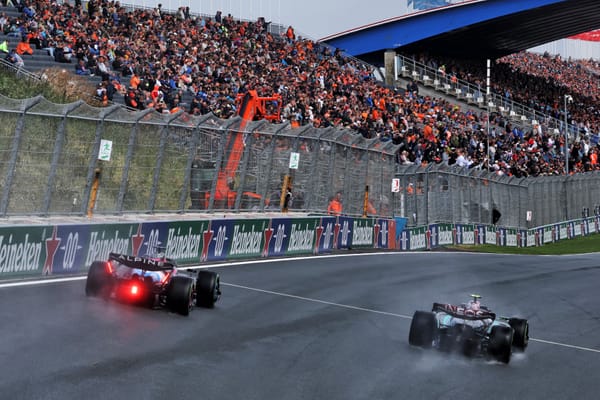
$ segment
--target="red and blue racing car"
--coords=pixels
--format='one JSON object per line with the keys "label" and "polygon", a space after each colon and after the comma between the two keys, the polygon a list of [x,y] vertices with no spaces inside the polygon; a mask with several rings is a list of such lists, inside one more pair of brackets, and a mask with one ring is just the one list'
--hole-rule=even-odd
{"label": "red and blue racing car", "polygon": [[93,261],[88,271],[85,290],[86,295],[115,299],[122,302],[154,308],[163,308],[179,314],[187,316],[194,306],[212,308],[221,296],[219,275],[213,271],[200,270],[196,272],[179,269],[174,261],[163,256],[145,256],[141,257],[115,253],[110,253],[108,261]]}

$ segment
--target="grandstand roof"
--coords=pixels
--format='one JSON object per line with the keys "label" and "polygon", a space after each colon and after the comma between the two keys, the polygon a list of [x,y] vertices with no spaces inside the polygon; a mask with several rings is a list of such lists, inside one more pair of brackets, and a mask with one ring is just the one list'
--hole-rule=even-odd
{"label": "grandstand roof", "polygon": [[322,39],[322,41],[343,50],[351,55],[371,61],[382,60],[383,51],[392,49],[409,54],[414,54],[424,52],[461,59],[494,59],[556,40],[600,28],[600,1],[596,0],[489,0],[467,2],[391,19],[364,26]]}

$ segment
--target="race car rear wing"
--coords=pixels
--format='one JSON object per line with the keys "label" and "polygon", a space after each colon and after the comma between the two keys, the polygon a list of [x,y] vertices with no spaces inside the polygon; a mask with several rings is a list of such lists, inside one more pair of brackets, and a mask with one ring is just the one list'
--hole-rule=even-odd
{"label": "race car rear wing", "polygon": [[172,261],[168,260],[157,259],[145,257],[133,256],[123,254],[115,253],[109,253],[109,261],[115,261],[122,265],[132,268],[140,269],[148,271],[159,271],[172,270],[176,268],[176,264]]}
{"label": "race car rear wing", "polygon": [[468,320],[480,320],[489,319],[496,320],[496,314],[486,309],[482,309],[476,312],[471,311],[455,305],[449,304],[437,303],[433,303],[432,312],[444,312],[454,317],[463,319]]}

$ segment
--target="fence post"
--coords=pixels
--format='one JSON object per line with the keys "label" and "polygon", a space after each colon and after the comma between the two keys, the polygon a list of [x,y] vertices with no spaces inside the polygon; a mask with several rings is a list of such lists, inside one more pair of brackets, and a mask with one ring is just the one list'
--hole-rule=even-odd
{"label": "fence post", "polygon": [[22,109],[15,130],[15,135],[13,138],[10,155],[2,195],[0,202],[0,216],[5,216],[7,212],[11,189],[15,173],[18,155],[21,143],[25,120],[25,116],[28,110],[39,102],[44,98],[42,96],[38,96],[32,99],[24,100],[21,105]]}
{"label": "fence post", "polygon": [[135,150],[135,143],[137,135],[139,131],[139,120],[155,110],[151,108],[139,113],[138,116],[131,128],[130,133],[126,156],[125,159],[119,191],[116,204],[116,212],[121,214],[123,210],[124,200],[126,195],[130,170]]}
{"label": "fence post", "polygon": [[119,107],[121,106],[115,105],[101,112],[96,125],[96,130],[94,142],[91,153],[89,157],[87,178],[81,205],[81,215],[87,215],[89,203],[96,172],[97,161],[100,148],[102,135],[104,131],[104,120],[109,114],[121,108]]}
{"label": "fence post", "polygon": [[219,129],[222,131],[215,167],[215,173],[213,179],[208,205],[208,210],[213,210],[217,185],[217,183],[221,169],[225,167],[221,164],[223,164],[225,157],[225,150],[226,144],[230,138],[233,134],[229,128],[233,125],[237,123],[238,125],[241,118],[240,117],[232,118],[230,122]]}
{"label": "fence post", "polygon": [[153,176],[153,182],[150,194],[150,197],[148,205],[148,213],[154,213],[155,209],[161,170],[164,158],[165,150],[171,122],[178,118],[184,111],[179,111],[168,119],[166,124],[162,127],[160,140],[159,145],[158,153]]}
{"label": "fence post", "polygon": [[60,125],[59,125],[55,142],[51,164],[43,203],[42,215],[47,216],[50,206],[58,165],[65,138],[65,129],[67,117],[68,114],[86,102],[80,100],[79,101],[67,106],[63,115]]}
{"label": "fence post", "polygon": [[180,198],[179,206],[180,212],[185,212],[185,205],[188,197],[191,191],[191,172],[198,146],[200,133],[198,125],[192,129],[192,137],[189,148],[188,159],[186,164],[186,168],[184,172],[183,186]]}

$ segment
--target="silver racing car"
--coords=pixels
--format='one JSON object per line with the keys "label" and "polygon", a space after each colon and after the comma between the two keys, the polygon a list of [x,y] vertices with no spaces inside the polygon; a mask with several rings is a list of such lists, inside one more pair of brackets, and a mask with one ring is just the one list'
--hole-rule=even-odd
{"label": "silver racing car", "polygon": [[509,364],[513,350],[524,351],[528,344],[529,336],[529,325],[526,319],[511,317],[499,317],[487,307],[481,304],[481,295],[471,295],[471,301],[458,305],[439,303],[433,303],[432,311],[416,311],[412,318],[409,335],[409,344],[424,348],[436,348],[443,351],[457,351],[469,357],[482,356],[504,363]]}

